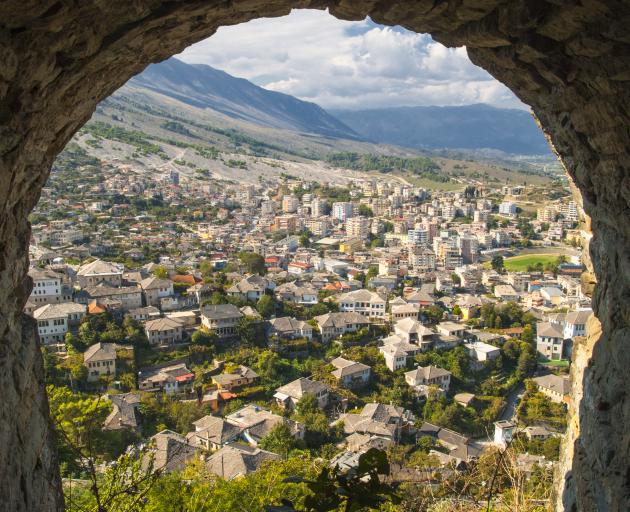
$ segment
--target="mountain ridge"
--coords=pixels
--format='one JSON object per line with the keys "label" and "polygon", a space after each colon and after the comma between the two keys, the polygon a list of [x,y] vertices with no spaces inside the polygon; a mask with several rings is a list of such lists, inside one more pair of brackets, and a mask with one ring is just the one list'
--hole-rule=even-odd
{"label": "mountain ridge", "polygon": [[287,129],[298,132],[312,133],[324,136],[354,140],[363,140],[360,136],[336,118],[314,103],[303,101],[289,95],[265,89],[242,78],[234,77],[225,72],[204,64],[187,64],[173,57],[160,63],[151,65],[130,80],[131,85],[140,86],[198,108],[211,109],[233,118],[272,128]]}
{"label": "mountain ridge", "polygon": [[531,114],[525,110],[500,108],[482,103],[462,106],[410,106],[357,110],[330,110],[330,113],[371,142],[392,144],[417,149],[462,149],[466,150],[491,149],[513,154],[543,155],[552,153],[545,138]]}

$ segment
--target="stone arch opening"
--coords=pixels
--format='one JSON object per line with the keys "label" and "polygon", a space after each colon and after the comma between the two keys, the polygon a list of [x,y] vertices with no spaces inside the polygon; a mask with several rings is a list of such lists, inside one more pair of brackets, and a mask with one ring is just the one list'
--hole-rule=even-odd
{"label": "stone arch opening", "polygon": [[236,2],[144,0],[133,2],[88,0],[75,4],[52,0],[28,3],[11,0],[3,2],[0,20],[0,380],[4,394],[0,409],[0,493],[9,510],[61,510],[62,500],[44,389],[41,360],[33,324],[21,314],[31,288],[27,275],[30,231],[28,216],[38,199],[53,160],[73,134],[87,121],[97,104],[151,62],[160,61],[213,34],[219,26],[239,23],[256,18],[286,15],[293,8],[328,8],[338,19],[357,20],[369,16],[376,22],[428,33],[447,46],[467,46],[471,60],[508,86],[520,99],[532,107],[581,194],[592,225],[590,274],[585,277],[585,286],[592,288],[595,279],[594,306],[599,322],[593,320],[588,338],[576,348],[573,384],[574,411],[563,457],[566,478],[559,485],[558,507],[569,510],[622,509],[630,500],[630,483],[626,474],[630,457],[630,435],[624,429],[630,417],[629,379],[630,353],[626,348],[630,334],[630,180],[628,139],[630,134],[630,39],[627,28],[630,18],[630,4],[622,1],[488,1],[268,0],[245,0]]}

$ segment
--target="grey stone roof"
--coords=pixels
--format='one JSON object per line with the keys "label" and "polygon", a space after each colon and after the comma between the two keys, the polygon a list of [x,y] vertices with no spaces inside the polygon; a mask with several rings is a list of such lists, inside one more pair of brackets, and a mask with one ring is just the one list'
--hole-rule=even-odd
{"label": "grey stone roof", "polygon": [[194,445],[199,445],[203,441],[208,441],[215,444],[220,445],[230,442],[238,437],[241,432],[241,428],[228,422],[222,418],[210,415],[207,415],[193,423],[196,428],[196,432],[191,432],[187,435],[187,439]]}
{"label": "grey stone roof", "polygon": [[536,377],[532,379],[537,385],[544,388],[559,394],[563,395],[567,395],[570,390],[570,384],[568,378],[563,377],[553,374],[548,374],[542,376]]}
{"label": "grey stone roof", "polygon": [[103,428],[107,430],[118,430],[123,428],[138,429],[141,422],[141,415],[139,411],[140,399],[140,395],[135,393],[124,393],[119,395],[108,395],[107,398],[112,402],[112,411],[106,419]]}
{"label": "grey stone roof", "polygon": [[86,313],[86,306],[84,305],[72,302],[68,302],[66,303],[48,304],[41,307],[34,311],[33,315],[35,319],[40,320],[61,318],[66,317],[71,314],[80,313]]}
{"label": "grey stone roof", "polygon": [[218,305],[206,305],[201,308],[201,314],[206,317],[212,320],[226,319],[235,318],[240,318],[244,315],[237,307],[231,304],[222,304]]}
{"label": "grey stone roof", "polygon": [[84,361],[85,363],[97,361],[109,360],[116,359],[116,355],[115,344],[111,343],[103,343],[99,342],[89,347],[84,353]]}
{"label": "grey stone roof", "polygon": [[190,460],[201,453],[200,449],[189,444],[185,437],[179,434],[169,430],[164,430],[151,438],[151,448],[143,460],[143,466],[147,468],[152,456],[153,460],[153,470],[160,470],[166,472],[181,470],[185,467]]}
{"label": "grey stone roof", "polygon": [[430,366],[422,367],[420,366],[413,370],[405,373],[406,378],[408,376],[413,378],[416,383],[422,380],[431,380],[442,377],[452,375],[449,371],[435,366],[429,365]]}
{"label": "grey stone roof", "polygon": [[260,449],[238,444],[222,447],[207,460],[206,465],[209,471],[224,479],[229,480],[246,475],[260,468],[264,462],[272,460],[279,460],[280,456],[274,453],[266,451]]}
{"label": "grey stone roof", "polygon": [[314,381],[306,378],[300,378],[276,389],[277,394],[278,392],[299,400],[306,394],[311,394],[315,395],[320,392],[328,389],[326,385],[318,381]]}
{"label": "grey stone roof", "polygon": [[564,339],[564,334],[560,326],[546,322],[541,322],[537,324],[537,335],[539,336],[557,338]]}
{"label": "grey stone roof", "polygon": [[123,270],[122,266],[117,264],[98,259],[90,263],[82,265],[78,270],[77,275],[81,276],[104,275],[113,275],[120,274],[122,277]]}

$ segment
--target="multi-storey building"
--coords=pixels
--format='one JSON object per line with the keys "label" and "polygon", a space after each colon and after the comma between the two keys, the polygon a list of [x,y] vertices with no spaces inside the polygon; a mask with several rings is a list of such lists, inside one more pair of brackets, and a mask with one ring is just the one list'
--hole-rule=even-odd
{"label": "multi-storey building", "polygon": [[334,202],[332,208],[332,216],[336,219],[341,221],[345,221],[353,215],[353,206],[351,202]]}
{"label": "multi-storey building", "polygon": [[359,238],[363,240],[368,238],[369,232],[369,218],[361,216],[352,217],[346,220],[346,234],[351,237]]}

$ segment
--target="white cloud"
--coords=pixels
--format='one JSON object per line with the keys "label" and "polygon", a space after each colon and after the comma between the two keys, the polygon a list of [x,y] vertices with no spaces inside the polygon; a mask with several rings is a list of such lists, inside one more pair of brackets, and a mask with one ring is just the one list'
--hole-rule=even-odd
{"label": "white cloud", "polygon": [[432,40],[429,35],[412,33],[398,27],[394,28],[377,25],[368,20],[357,22],[339,21],[324,11],[296,10],[286,17],[257,19],[244,24],[220,28],[215,35],[186,49],[178,58],[190,63],[205,63],[236,76],[246,78],[263,87],[315,102],[326,108],[371,108],[408,105],[460,105],[483,102],[500,107],[524,108],[523,104],[503,85],[471,63],[464,48],[449,49]]}

